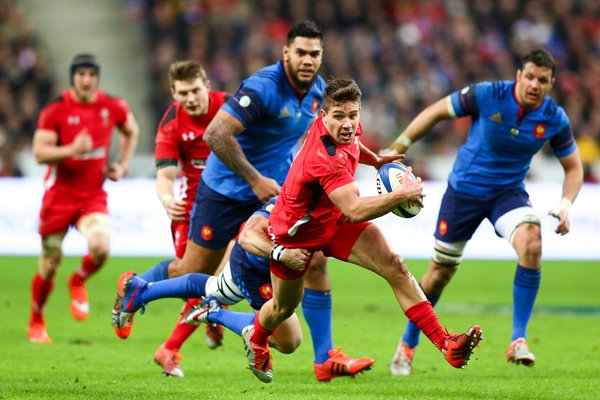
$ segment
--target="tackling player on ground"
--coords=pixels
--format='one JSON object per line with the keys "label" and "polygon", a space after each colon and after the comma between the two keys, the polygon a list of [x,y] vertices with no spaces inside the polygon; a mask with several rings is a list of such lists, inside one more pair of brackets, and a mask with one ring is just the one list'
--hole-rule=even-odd
{"label": "tackling player on ground", "polygon": [[[412,143],[421,138],[439,121],[468,116],[472,117],[472,125],[466,142],[459,150],[440,208],[435,234],[434,251],[428,272],[422,278],[420,284],[432,304],[436,304],[443,290],[459,267],[464,248],[481,222],[487,218],[493,225],[497,234],[508,241],[516,251],[518,261],[513,286],[513,326],[511,342],[506,352],[508,361],[529,366],[534,366],[535,356],[529,350],[526,342],[528,325],[541,279],[541,256],[542,252],[540,220],[530,203],[524,184],[533,157],[547,141],[565,171],[562,198],[556,210],[549,211],[559,222],[555,232],[563,236],[570,231],[568,212],[582,185],[583,169],[568,118],[563,110],[548,95],[554,83],[556,66],[550,54],[541,48],[526,54],[514,81],[484,82],[471,85],[438,101],[421,112],[407,127],[387,153],[404,153]],[[419,340],[420,328],[409,322],[391,364],[391,372],[395,375],[411,374],[414,352]]]}
{"label": "tackling player on ground", "polygon": [[[453,367],[461,368],[466,364],[474,348],[482,338],[479,326],[473,326],[465,334],[451,335],[440,325],[431,305],[408,270],[401,257],[393,252],[377,226],[367,221],[382,216],[406,200],[418,202],[422,207],[423,185],[420,179],[405,179],[400,190],[373,197],[360,197],[354,174],[359,162],[379,168],[384,164],[402,158],[401,156],[377,156],[360,143],[361,128],[360,123],[361,91],[353,80],[336,79],[330,82],[324,91],[320,117],[311,126],[305,143],[294,161],[269,219],[269,233],[276,244],[272,250],[270,267],[274,292],[273,298],[262,306],[252,325],[245,327],[242,333],[245,344],[249,369],[263,382],[270,382],[273,377],[272,362],[268,344],[269,338],[282,323],[291,316],[303,297],[304,276],[310,267],[310,260],[306,265],[298,267],[287,265],[281,259],[289,249],[306,249],[309,256],[320,250],[327,256],[359,265],[380,275],[390,284],[400,306],[408,318],[424,330],[429,338]],[[407,176],[412,172],[408,167]]]}
{"label": "tackling player on ground", "polygon": [[[81,267],[67,280],[71,296],[70,310],[74,318],[79,321],[87,320],[89,313],[89,304],[84,282],[104,265],[109,255],[109,231],[110,227],[107,204],[107,195],[103,188],[105,177],[117,181],[125,175],[136,148],[139,131],[137,124],[125,101],[120,98],[110,96],[98,89],[100,66],[96,58],[89,54],[80,54],[74,57],[70,66],[70,77],[71,87],[43,108],[40,114],[33,141],[33,153],[39,163],[48,164],[48,171],[44,180],[45,191],[41,206],[39,230],[42,240],[42,251],[37,271],[32,282],[32,308],[27,334],[30,341],[40,343],[50,343],[43,316],[43,308],[54,286],[54,277],[62,261],[62,244],[69,227],[74,226],[87,239],[88,253],[83,257]],[[111,137],[116,126],[120,133],[120,160],[107,166]]]}
{"label": "tackling player on ground", "polygon": [[[245,298],[253,309],[257,311],[272,295],[271,275],[269,270],[270,256],[273,245],[267,234],[268,218],[275,202],[275,197],[253,214],[244,225],[238,239],[233,247],[230,259],[223,271],[216,277],[199,273],[186,274],[180,277],[154,282],[150,285],[139,276],[125,272],[124,295],[121,309],[114,316],[114,323],[118,326],[126,323],[136,311],[147,303],[158,299],[171,297],[184,298],[191,296],[206,296],[204,303],[181,317],[192,324],[207,323],[220,323],[240,335],[244,327],[252,323],[255,317],[254,313],[240,313],[225,309],[221,306],[235,304]],[[314,364],[314,371],[318,381],[328,381],[339,376],[353,376],[371,367],[375,360],[368,358],[353,359],[341,352],[341,349],[329,349],[329,357],[324,363]],[[297,316],[293,314],[280,327],[270,340],[270,345],[283,353],[292,353],[302,342],[302,333]],[[283,262],[292,267],[303,267],[308,260],[308,253],[302,249],[289,249],[281,257]],[[321,252],[314,255],[313,264],[323,264],[327,261]]]}

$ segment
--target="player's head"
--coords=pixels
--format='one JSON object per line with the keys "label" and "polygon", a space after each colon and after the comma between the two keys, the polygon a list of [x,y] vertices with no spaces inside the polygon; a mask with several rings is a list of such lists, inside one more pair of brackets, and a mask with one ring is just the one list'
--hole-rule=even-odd
{"label": "player's head", "polygon": [[354,80],[344,79],[335,79],[329,82],[323,93],[322,107],[320,112],[323,122],[329,133],[337,144],[347,145],[352,143],[359,124],[362,92]]}
{"label": "player's head", "polygon": [[316,78],[322,61],[323,51],[322,43],[323,37],[321,30],[313,21],[304,21],[292,27],[288,34],[286,44],[283,49],[283,58],[285,70],[288,77],[294,86],[298,89],[304,91],[309,90]]}
{"label": "player's head", "polygon": [[100,65],[96,57],[91,54],[77,54],[72,60],[70,66],[70,82],[76,97],[83,102],[89,102],[94,98],[98,85],[100,70]]}
{"label": "player's head", "polygon": [[177,61],[171,64],[169,72],[169,79],[172,96],[184,109],[187,113],[193,116],[205,115],[208,111],[209,105],[209,100],[210,82],[204,69],[197,61],[186,60],[188,61]]}
{"label": "player's head", "polygon": [[555,78],[556,65],[551,54],[543,49],[537,49],[532,51],[522,58],[522,67],[517,71],[516,78],[516,94],[519,101],[524,108],[533,108],[539,105],[552,88]]}

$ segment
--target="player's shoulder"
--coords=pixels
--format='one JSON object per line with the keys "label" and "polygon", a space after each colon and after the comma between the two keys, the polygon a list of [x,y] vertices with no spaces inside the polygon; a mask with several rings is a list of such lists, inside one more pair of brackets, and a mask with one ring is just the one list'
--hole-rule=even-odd
{"label": "player's shoulder", "polygon": [[568,123],[569,121],[568,117],[563,107],[558,104],[552,97],[546,96],[544,100],[543,107],[542,105],[541,111],[545,117],[550,119],[559,123]]}
{"label": "player's shoulder", "polygon": [[253,74],[244,81],[244,85],[247,86],[274,87],[278,86],[282,81],[286,79],[281,62],[267,66],[260,69]]}
{"label": "player's shoulder", "polygon": [[109,105],[118,108],[123,108],[128,109],[128,103],[123,97],[104,92],[103,90],[97,90],[97,100],[99,103]]}
{"label": "player's shoulder", "polygon": [[512,95],[514,85],[514,81],[481,81],[470,86],[480,98],[501,101]]}
{"label": "player's shoulder", "polygon": [[65,95],[64,93],[59,94],[59,95],[52,98],[43,106],[43,109],[47,110],[48,109],[60,107],[65,105],[66,104],[66,100]]}
{"label": "player's shoulder", "polygon": [[177,102],[173,102],[167,109],[163,115],[163,116],[159,124],[159,128],[161,129],[165,129],[166,127],[171,125],[176,124],[178,112],[178,104]]}

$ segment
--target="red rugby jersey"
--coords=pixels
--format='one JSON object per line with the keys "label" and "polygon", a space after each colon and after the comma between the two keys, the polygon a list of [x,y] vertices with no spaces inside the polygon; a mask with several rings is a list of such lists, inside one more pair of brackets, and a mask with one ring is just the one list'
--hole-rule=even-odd
{"label": "red rugby jersey", "polygon": [[84,129],[92,136],[93,148],[85,154],[64,159],[59,164],[49,164],[45,180],[46,189],[53,187],[75,189],[79,191],[95,190],[102,187],[107,171],[107,158],[109,154],[113,129],[117,126],[122,126],[126,123],[129,110],[127,103],[122,98],[109,96],[101,90],[97,91],[95,100],[91,103],[80,103],[76,101],[71,90],[67,90],[43,108],[38,118],[37,129],[49,130],[58,133],[58,145],[65,145],[71,143],[76,135]]}
{"label": "red rugby jersey", "polygon": [[169,107],[163,116],[158,128],[156,138],[155,160],[157,167],[168,165],[175,165],[180,164],[181,170],[181,183],[179,197],[186,202],[188,213],[193,205],[198,183],[210,152],[208,145],[203,141],[203,135],[208,125],[225,101],[227,93],[223,92],[209,91],[209,107],[206,115],[192,117],[175,100]]}

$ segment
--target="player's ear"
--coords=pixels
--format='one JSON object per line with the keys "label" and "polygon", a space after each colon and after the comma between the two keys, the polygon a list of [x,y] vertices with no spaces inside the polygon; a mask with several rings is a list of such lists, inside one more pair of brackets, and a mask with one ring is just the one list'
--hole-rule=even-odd
{"label": "player's ear", "polygon": [[205,85],[210,92],[211,89],[211,81],[207,79],[205,82]]}
{"label": "player's ear", "polygon": [[283,58],[285,61],[289,60],[289,47],[286,45],[284,45],[282,50]]}

